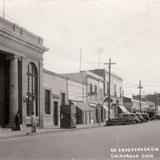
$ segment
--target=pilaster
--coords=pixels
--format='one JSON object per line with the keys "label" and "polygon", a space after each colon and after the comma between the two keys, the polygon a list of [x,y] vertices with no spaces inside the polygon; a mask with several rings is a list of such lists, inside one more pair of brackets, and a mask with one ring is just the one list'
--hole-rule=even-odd
{"label": "pilaster", "polygon": [[9,88],[10,86],[9,92],[10,90],[9,105],[9,123],[11,124],[15,124],[15,117],[16,113],[18,110],[19,109],[18,104],[18,58],[17,56],[13,56],[9,58],[10,60],[10,84]]}
{"label": "pilaster", "polygon": [[39,89],[38,90],[39,94],[38,92],[39,98],[38,102],[39,110],[39,121],[40,127],[43,127],[43,123],[44,109],[44,94],[43,79],[43,63],[41,60],[39,63],[39,88],[38,86]]}
{"label": "pilaster", "polygon": [[22,125],[24,129],[26,126],[27,121],[26,123],[26,118],[27,114],[26,116],[27,104],[27,59],[26,57],[22,57]]}

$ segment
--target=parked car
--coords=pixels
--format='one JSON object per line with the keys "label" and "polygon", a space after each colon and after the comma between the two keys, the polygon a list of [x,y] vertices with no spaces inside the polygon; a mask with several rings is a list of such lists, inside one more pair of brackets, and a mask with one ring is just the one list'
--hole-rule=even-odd
{"label": "parked car", "polygon": [[132,118],[134,125],[136,123],[140,123],[141,121],[135,113],[131,113],[130,115]]}
{"label": "parked car", "polygon": [[138,118],[141,122],[145,122],[146,121],[142,115],[141,113],[136,113],[136,114]]}
{"label": "parked car", "polygon": [[116,118],[113,118],[109,120],[106,122],[106,126],[113,125],[122,125],[133,124],[141,122],[140,121],[135,114],[120,114],[122,115],[118,115],[120,116]]}
{"label": "parked car", "polygon": [[116,117],[118,118],[113,118],[109,120],[106,121],[106,126],[113,125],[123,125],[130,124],[131,123],[129,119],[125,117]]}
{"label": "parked car", "polygon": [[143,118],[147,121],[149,120],[149,116],[148,113],[142,113]]}
{"label": "parked car", "polygon": [[152,117],[152,120],[160,120],[160,115],[156,115]]}

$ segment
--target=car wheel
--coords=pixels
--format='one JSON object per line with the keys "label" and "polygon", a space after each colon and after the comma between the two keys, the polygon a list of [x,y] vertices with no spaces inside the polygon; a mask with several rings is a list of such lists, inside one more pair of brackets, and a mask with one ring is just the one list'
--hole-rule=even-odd
{"label": "car wheel", "polygon": [[113,125],[117,125],[117,123],[115,122],[112,123]]}

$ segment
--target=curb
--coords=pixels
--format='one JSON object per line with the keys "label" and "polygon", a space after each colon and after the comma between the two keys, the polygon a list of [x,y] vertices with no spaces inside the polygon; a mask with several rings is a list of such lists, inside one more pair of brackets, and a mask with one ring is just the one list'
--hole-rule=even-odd
{"label": "curb", "polygon": [[88,126],[84,127],[86,126],[77,128],[66,129],[62,129],[61,131],[61,127],[59,130],[53,130],[55,129],[52,130],[36,132],[36,133],[29,132],[17,134],[5,136],[4,137],[0,137],[0,140],[14,138],[16,138],[28,136],[34,136],[43,134],[56,133],[61,132],[72,131],[76,131],[84,129],[90,129],[102,127],[106,127],[103,125],[99,125],[101,126],[98,125],[96,126]]}

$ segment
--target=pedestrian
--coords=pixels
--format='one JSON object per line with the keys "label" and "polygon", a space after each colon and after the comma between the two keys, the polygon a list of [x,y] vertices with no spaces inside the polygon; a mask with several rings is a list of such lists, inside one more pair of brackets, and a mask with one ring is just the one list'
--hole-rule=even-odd
{"label": "pedestrian", "polygon": [[18,110],[15,117],[16,129],[16,130],[20,130],[20,115]]}
{"label": "pedestrian", "polygon": [[31,132],[36,132],[36,118],[34,112],[32,112],[32,114],[30,118],[31,118]]}

